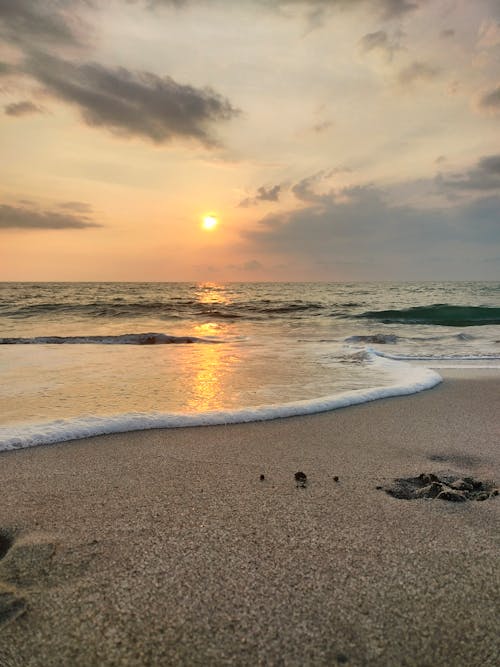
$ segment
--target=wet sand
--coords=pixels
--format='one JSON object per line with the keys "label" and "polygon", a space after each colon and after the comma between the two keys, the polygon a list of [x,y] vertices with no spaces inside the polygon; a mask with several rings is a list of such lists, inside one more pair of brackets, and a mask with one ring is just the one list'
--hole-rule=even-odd
{"label": "wet sand", "polygon": [[[455,473],[500,483],[500,378],[498,372],[442,373],[446,380],[434,389],[409,397],[388,399],[317,415],[250,424],[150,431],[113,435],[0,454],[0,666],[223,665],[364,665],[377,666],[496,665],[500,651],[500,559],[499,554],[500,498],[454,503],[436,499],[400,500],[375,487],[424,472]],[[304,485],[293,478],[299,470],[308,476]]]}

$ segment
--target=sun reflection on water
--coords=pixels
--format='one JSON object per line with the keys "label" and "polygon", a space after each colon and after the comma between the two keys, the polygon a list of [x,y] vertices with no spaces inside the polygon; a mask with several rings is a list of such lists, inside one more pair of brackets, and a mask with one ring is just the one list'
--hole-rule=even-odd
{"label": "sun reflection on water", "polygon": [[197,286],[196,296],[199,302],[203,304],[210,304],[227,305],[231,303],[226,287],[223,285],[211,282],[207,282],[201,283]]}

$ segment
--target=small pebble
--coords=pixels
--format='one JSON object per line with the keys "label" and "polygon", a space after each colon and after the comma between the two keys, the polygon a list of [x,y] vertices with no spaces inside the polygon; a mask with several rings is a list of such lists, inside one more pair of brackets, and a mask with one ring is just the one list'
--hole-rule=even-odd
{"label": "small pebble", "polygon": [[338,476],[334,476],[334,479],[333,477],[334,482],[339,482],[339,478]]}

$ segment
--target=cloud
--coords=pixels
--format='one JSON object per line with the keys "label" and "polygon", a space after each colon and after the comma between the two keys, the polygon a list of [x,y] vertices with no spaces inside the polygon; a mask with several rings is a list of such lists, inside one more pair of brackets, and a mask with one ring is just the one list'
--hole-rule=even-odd
{"label": "cloud", "polygon": [[10,63],[0,62],[0,77],[6,77],[11,75],[12,74],[17,72],[17,68],[11,64]]}
{"label": "cloud", "polygon": [[76,201],[69,201],[65,202],[59,203],[59,208],[61,208],[73,211],[80,213],[89,213],[92,211],[92,207],[88,203]]}
{"label": "cloud", "polygon": [[4,107],[4,111],[6,115],[14,117],[18,117],[32,114],[37,113],[42,113],[42,109],[30,101],[25,101],[21,101],[16,103],[12,103]]}
{"label": "cloud", "polygon": [[[242,231],[242,235],[252,252],[277,254],[308,261],[311,265],[348,263],[359,266],[362,272],[373,270],[372,276],[392,275],[393,265],[399,263],[404,276],[411,272],[426,274],[422,267],[430,255],[441,256],[455,262],[472,248],[477,256],[487,257],[491,255],[492,245],[500,241],[500,227],[498,217],[499,196],[481,199],[451,208],[420,208],[409,205],[396,205],[388,203],[382,191],[369,185],[346,188],[335,194],[325,195],[321,201],[312,202],[304,208],[271,214],[262,219],[256,229]],[[454,268],[460,270],[459,261]]]}
{"label": "cloud", "polygon": [[278,201],[283,188],[283,184],[278,184],[273,186],[263,186],[259,187],[255,196],[247,198],[241,201],[238,206],[246,208],[255,205],[262,201],[267,201],[274,202]]}
{"label": "cloud", "polygon": [[168,76],[161,77],[149,72],[138,72],[123,68],[111,68],[95,63],[76,63],[46,54],[38,53],[27,61],[25,70],[56,98],[77,107],[85,123],[93,127],[102,127],[121,136],[145,138],[159,144],[178,138],[194,139],[209,147],[217,143],[207,127],[214,122],[229,120],[240,112],[225,98],[209,88],[201,89],[178,83]]}
{"label": "cloud", "polygon": [[465,172],[452,174],[448,176],[439,175],[436,180],[439,188],[450,189],[457,191],[483,191],[500,190],[500,154],[481,157],[476,165]]}
{"label": "cloud", "polygon": [[291,190],[297,199],[304,202],[312,202],[321,203],[327,198],[331,197],[332,193],[328,192],[325,194],[319,194],[314,190],[315,186],[325,183],[335,175],[342,173],[347,173],[351,171],[349,168],[343,167],[338,167],[330,169],[324,169],[302,179],[292,186]]}
{"label": "cloud", "polygon": [[318,122],[317,124],[313,125],[312,129],[315,133],[320,134],[327,131],[328,130],[332,127],[333,127],[333,122],[328,120],[324,120],[326,121]]}
{"label": "cloud", "polygon": [[364,53],[368,53],[372,51],[377,51],[384,55],[387,60],[392,60],[395,51],[402,50],[398,38],[402,35],[399,33],[397,37],[391,39],[386,31],[380,30],[375,32],[364,35],[360,41],[360,48]]}
{"label": "cloud", "polygon": [[456,34],[454,29],[443,29],[440,34],[440,37],[444,39],[448,39],[454,37],[455,35]]}
{"label": "cloud", "polygon": [[103,226],[93,221],[87,214],[67,213],[61,213],[43,210],[39,208],[20,206],[0,205],[0,229],[44,229],[51,230],[74,229],[80,229]]}
{"label": "cloud", "polygon": [[16,45],[23,49],[31,49],[36,47],[77,46],[83,43],[88,28],[74,10],[80,5],[84,3],[80,0],[0,0],[0,37],[9,43]]}
{"label": "cloud", "polygon": [[500,113],[500,85],[495,88],[491,90],[486,92],[480,96],[478,104],[480,109],[487,112]]}
{"label": "cloud", "polygon": [[256,271],[262,269],[263,265],[257,260],[253,259],[248,261],[241,264],[231,264],[227,266],[228,269],[242,271]]}
{"label": "cloud", "polygon": [[[321,23],[326,12],[331,9],[347,9],[358,6],[374,8],[377,14],[384,20],[389,20],[398,18],[417,9],[422,2],[417,0],[257,0],[262,6],[270,8],[284,8],[289,9],[294,6],[306,8],[311,27],[318,27]],[[142,2],[153,8],[161,6],[174,7],[180,7],[195,4],[201,0],[130,0],[134,2]]]}
{"label": "cloud", "polygon": [[423,62],[416,61],[401,70],[398,75],[398,81],[401,86],[411,86],[419,81],[427,81],[435,79],[439,73],[439,68]]}

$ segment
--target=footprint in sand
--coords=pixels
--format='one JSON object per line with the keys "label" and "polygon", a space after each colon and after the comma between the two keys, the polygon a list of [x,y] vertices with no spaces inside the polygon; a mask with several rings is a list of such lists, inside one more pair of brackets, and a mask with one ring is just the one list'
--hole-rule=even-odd
{"label": "footprint in sand", "polygon": [[44,533],[25,533],[0,527],[0,630],[3,625],[21,616],[29,608],[27,599],[31,592],[59,586],[69,579],[78,578],[85,573],[99,545],[96,540],[76,545],[58,544],[56,551],[56,542],[53,537]]}
{"label": "footprint in sand", "polygon": [[[15,619],[24,613],[27,608],[27,603],[24,597],[18,593],[15,587],[11,586],[0,581],[0,627],[5,624]],[[10,531],[0,530],[0,566],[12,547],[13,541],[13,537]]]}

